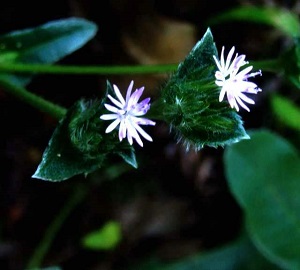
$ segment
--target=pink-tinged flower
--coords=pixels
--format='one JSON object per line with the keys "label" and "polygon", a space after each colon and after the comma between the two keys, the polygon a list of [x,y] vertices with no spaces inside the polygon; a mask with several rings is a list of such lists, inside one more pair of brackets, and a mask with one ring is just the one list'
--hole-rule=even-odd
{"label": "pink-tinged flower", "polygon": [[240,71],[238,70],[245,65],[249,63],[245,61],[245,55],[240,55],[236,54],[233,59],[235,47],[232,47],[227,56],[226,61],[224,59],[224,45],[222,49],[220,62],[215,55],[213,57],[219,70],[215,74],[216,79],[215,83],[222,88],[219,97],[220,103],[224,98],[226,92],[227,98],[231,108],[235,108],[239,112],[239,105],[245,109],[245,110],[250,111],[250,109],[246,106],[244,102],[251,104],[255,104],[254,100],[251,99],[243,93],[252,94],[256,94],[261,91],[262,91],[255,83],[248,81],[248,78],[253,77],[257,75],[262,75],[261,71],[250,73],[253,67],[254,66],[249,66]]}
{"label": "pink-tinged flower", "polygon": [[101,115],[99,119],[106,120],[114,120],[107,128],[105,132],[108,133],[115,129],[119,124],[119,140],[121,141],[127,136],[128,141],[131,146],[133,143],[133,137],[139,145],[143,147],[143,143],[140,137],[140,135],[145,139],[152,142],[152,138],[139,126],[142,125],[150,125],[154,126],[156,123],[146,118],[139,117],[145,115],[150,108],[150,98],[146,98],[140,102],[138,102],[144,90],[144,87],[137,89],[131,94],[134,82],[131,81],[126,94],[126,98],[125,101],[120,91],[116,85],[113,85],[113,88],[116,95],[117,99],[108,94],[108,97],[115,106],[108,104],[104,104],[104,105],[108,111],[113,113]]}

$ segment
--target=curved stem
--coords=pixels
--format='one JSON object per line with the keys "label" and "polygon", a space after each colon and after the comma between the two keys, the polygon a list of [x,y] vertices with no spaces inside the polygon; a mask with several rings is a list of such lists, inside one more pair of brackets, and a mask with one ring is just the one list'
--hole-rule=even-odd
{"label": "curved stem", "polygon": [[82,75],[87,74],[99,74],[103,75],[114,74],[144,74],[165,73],[175,71],[179,64],[150,65],[143,65],[121,66],[74,66],[62,65],[36,64],[4,63],[0,63],[0,72],[17,73],[36,73],[59,74],[78,74]]}
{"label": "curved stem", "polygon": [[7,79],[3,78],[0,78],[0,86],[2,86],[7,92],[12,94],[23,101],[38,109],[43,112],[45,112],[58,119],[62,118],[66,113],[66,109],[60,106],[46,100],[30,92],[29,92],[24,88],[20,86],[16,85],[12,83]]}
{"label": "curved stem", "polygon": [[60,211],[53,221],[47,229],[44,236],[39,244],[35,250],[27,265],[26,269],[39,269],[55,237],[67,218],[70,214],[75,208],[85,197],[87,193],[88,189],[84,186],[80,184],[74,188],[73,192]]}

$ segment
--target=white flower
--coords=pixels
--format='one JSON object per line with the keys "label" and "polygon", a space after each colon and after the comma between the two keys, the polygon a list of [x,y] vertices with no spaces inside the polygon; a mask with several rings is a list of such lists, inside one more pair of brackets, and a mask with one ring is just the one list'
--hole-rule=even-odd
{"label": "white flower", "polygon": [[139,126],[142,125],[155,125],[155,122],[145,118],[139,117],[145,115],[150,108],[150,103],[149,105],[150,98],[147,98],[138,103],[139,99],[144,91],[144,87],[137,89],[131,94],[133,86],[134,81],[131,81],[126,94],[126,99],[125,101],[120,91],[116,85],[113,86],[114,91],[118,100],[110,95],[107,96],[115,106],[108,104],[104,104],[104,105],[108,111],[113,112],[110,114],[105,114],[99,117],[103,120],[114,120],[107,128],[105,132],[108,133],[115,129],[119,124],[119,140],[121,141],[127,136],[128,141],[131,146],[134,138],[139,145],[143,147],[143,143],[139,135],[139,134],[147,140],[152,142],[152,138]]}
{"label": "white flower", "polygon": [[219,62],[215,55],[213,57],[219,70],[215,74],[216,79],[215,83],[222,88],[219,97],[220,103],[224,98],[226,92],[227,98],[231,108],[235,108],[239,112],[239,105],[245,109],[245,110],[250,111],[250,109],[246,106],[244,102],[251,104],[255,104],[255,102],[243,93],[256,94],[262,90],[258,88],[256,84],[248,81],[248,78],[253,77],[257,75],[262,75],[261,71],[250,73],[248,73],[252,70],[253,66],[249,66],[244,69],[240,71],[238,70],[245,65],[249,63],[245,61],[245,55],[240,55],[236,54],[233,60],[232,59],[234,53],[235,47],[232,47],[227,57],[226,61],[224,61],[224,46],[222,47],[221,58]]}

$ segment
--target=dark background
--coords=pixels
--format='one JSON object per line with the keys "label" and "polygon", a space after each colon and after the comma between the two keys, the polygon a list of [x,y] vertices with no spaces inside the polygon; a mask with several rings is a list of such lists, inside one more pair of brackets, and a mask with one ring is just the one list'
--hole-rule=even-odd
{"label": "dark background", "polygon": [[[242,227],[242,213],[229,191],[224,175],[222,159],[223,149],[205,148],[198,152],[187,151],[175,141],[167,126],[160,122],[149,131],[155,142],[145,142],[144,148],[136,147],[137,157],[140,166],[138,170],[131,169],[113,181],[103,181],[102,171],[96,172],[86,178],[78,176],[60,183],[52,183],[31,178],[39,163],[43,152],[57,124],[57,120],[31,107],[0,89],[0,119],[2,128],[0,134],[0,269],[23,269],[43,236],[46,229],[65,203],[77,184],[84,183],[88,186],[88,193],[68,217],[56,236],[43,265],[59,265],[64,269],[124,269],[154,254],[166,261],[171,261],[225,244],[237,237]],[[248,4],[263,5],[277,5],[296,10],[296,1],[216,1],[176,0],[156,1],[118,0],[112,1],[79,0],[26,1],[11,1],[0,1],[0,34],[37,26],[53,20],[77,16],[95,22],[99,28],[97,36],[81,49],[63,59],[59,64],[86,65],[155,64],[180,62],[205,32],[210,18],[230,8]],[[94,98],[102,96],[106,79],[118,85],[120,89],[126,90],[131,79],[135,79],[135,87],[145,85],[147,95],[155,99],[161,85],[167,77],[163,75],[113,76],[37,75],[27,87],[31,91],[67,108],[81,97]],[[218,50],[224,45],[230,48],[234,45],[240,53],[247,53],[247,60],[274,57],[284,42],[271,27],[242,22],[230,22],[211,27]],[[110,219],[120,221],[123,232],[123,240],[116,250],[108,252],[90,251],[81,246],[80,241],[85,234],[100,227]],[[262,114],[267,111],[265,101],[267,89],[250,113],[241,112],[246,128],[255,128],[269,124],[271,120]],[[280,88],[280,82],[273,79],[273,88]],[[264,75],[265,80],[269,79],[268,74]]]}

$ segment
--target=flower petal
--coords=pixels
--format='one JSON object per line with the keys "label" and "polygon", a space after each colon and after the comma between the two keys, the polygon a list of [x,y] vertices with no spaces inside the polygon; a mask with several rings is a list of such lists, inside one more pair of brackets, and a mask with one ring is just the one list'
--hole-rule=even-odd
{"label": "flower petal", "polygon": [[119,133],[119,140],[122,141],[122,139],[126,137],[126,132],[127,128],[126,123],[126,119],[125,119],[120,122]]}
{"label": "flower petal", "polygon": [[147,140],[152,142],[153,141],[150,135],[147,134],[140,126],[133,122],[132,123],[133,127]]}
{"label": "flower petal", "polygon": [[104,104],[105,108],[110,111],[115,113],[119,113],[120,110],[117,108],[109,104]]}
{"label": "flower petal", "polygon": [[126,104],[128,104],[131,94],[134,82],[133,79],[130,83],[130,84],[127,90],[126,97]]}
{"label": "flower petal", "polygon": [[119,100],[122,104],[124,106],[125,105],[125,101],[119,89],[116,85],[113,85],[113,88],[116,95]]}
{"label": "flower petal", "polygon": [[[225,71],[228,70],[230,63],[231,60],[235,49],[234,45],[229,52],[226,60],[224,69]],[[223,50],[222,51],[223,53]]]}
{"label": "flower petal", "polygon": [[116,128],[120,122],[120,119],[119,118],[117,119],[110,124],[105,131],[105,133],[109,133],[110,132]]}
{"label": "flower petal", "polygon": [[119,118],[119,115],[115,114],[105,114],[101,116],[100,115],[100,119],[105,120],[111,120]]}
{"label": "flower petal", "polygon": [[249,112],[250,112],[250,110],[243,102],[239,97],[236,97],[236,101],[240,104],[239,105]]}
{"label": "flower petal", "polygon": [[143,144],[135,128],[132,124],[134,123],[130,121],[130,123],[128,123],[128,132],[130,132],[130,134],[136,141],[142,148],[143,146]]}
{"label": "flower petal", "polygon": [[111,100],[111,102],[115,104],[117,106],[122,109],[123,107],[122,103],[117,100],[110,95],[106,96]]}
{"label": "flower petal", "polygon": [[240,92],[238,96],[239,98],[246,102],[250,104],[255,104],[255,102],[251,99],[247,97],[247,96]]}

